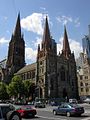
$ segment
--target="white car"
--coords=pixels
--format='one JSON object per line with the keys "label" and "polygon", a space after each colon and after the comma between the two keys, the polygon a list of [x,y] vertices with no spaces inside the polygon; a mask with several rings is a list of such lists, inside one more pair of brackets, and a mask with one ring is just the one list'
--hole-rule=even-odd
{"label": "white car", "polygon": [[74,97],[73,99],[69,99],[69,103],[78,103],[78,102]]}
{"label": "white car", "polygon": [[36,102],[35,101],[34,106],[40,108],[45,108],[45,103],[44,103],[40,101]]}
{"label": "white car", "polygon": [[0,120],[21,120],[20,114],[16,111],[15,110],[14,106],[13,106],[9,104],[5,104],[1,103],[0,106]]}
{"label": "white car", "polygon": [[89,103],[90,105],[90,98],[86,98],[84,101],[85,103]]}

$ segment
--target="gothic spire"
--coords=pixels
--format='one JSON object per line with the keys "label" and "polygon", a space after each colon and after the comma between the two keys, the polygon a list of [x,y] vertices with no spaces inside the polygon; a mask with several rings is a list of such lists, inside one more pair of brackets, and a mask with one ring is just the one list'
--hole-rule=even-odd
{"label": "gothic spire", "polygon": [[20,18],[20,13],[19,11],[18,15],[15,28],[13,36],[14,35],[15,37],[15,35],[20,36],[21,36],[21,31]]}
{"label": "gothic spire", "polygon": [[65,57],[68,58],[69,56],[70,54],[71,56],[71,52],[68,39],[66,28],[66,26],[64,26],[64,33],[63,46],[63,50],[62,50]]}
{"label": "gothic spire", "polygon": [[50,32],[48,22],[47,15],[46,18],[45,23],[43,36],[42,45],[44,48],[46,45],[46,48],[49,48],[51,43]]}

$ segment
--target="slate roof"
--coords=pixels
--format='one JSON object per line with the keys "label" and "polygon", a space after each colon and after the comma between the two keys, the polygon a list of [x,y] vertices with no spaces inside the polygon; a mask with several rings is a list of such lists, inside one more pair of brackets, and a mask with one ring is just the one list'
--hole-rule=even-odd
{"label": "slate roof", "polygon": [[36,63],[32,63],[34,64],[30,64],[25,66],[16,73],[15,74],[15,75],[27,72],[33,70],[37,69],[36,68]]}

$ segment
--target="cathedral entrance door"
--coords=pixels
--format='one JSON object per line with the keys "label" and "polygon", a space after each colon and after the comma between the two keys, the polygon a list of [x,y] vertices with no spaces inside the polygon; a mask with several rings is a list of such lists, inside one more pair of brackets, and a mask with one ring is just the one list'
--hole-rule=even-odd
{"label": "cathedral entrance door", "polygon": [[66,88],[63,88],[63,98],[66,100],[64,101],[68,101],[68,96]]}

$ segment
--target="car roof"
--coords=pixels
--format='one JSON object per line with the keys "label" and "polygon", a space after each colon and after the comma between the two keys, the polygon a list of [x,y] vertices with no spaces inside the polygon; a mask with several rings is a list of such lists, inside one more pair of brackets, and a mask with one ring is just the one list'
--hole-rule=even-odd
{"label": "car roof", "polygon": [[0,106],[10,106],[11,104],[0,103]]}

